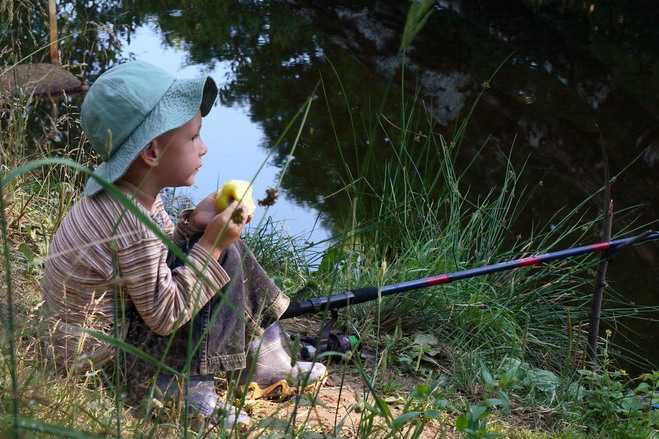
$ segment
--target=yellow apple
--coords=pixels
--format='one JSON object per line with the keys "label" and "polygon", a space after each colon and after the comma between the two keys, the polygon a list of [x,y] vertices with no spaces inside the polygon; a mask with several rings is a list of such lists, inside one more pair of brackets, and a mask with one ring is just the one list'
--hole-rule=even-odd
{"label": "yellow apple", "polygon": [[215,206],[217,211],[220,212],[227,208],[235,199],[241,202],[243,207],[246,211],[246,215],[249,216],[257,209],[253,199],[251,183],[243,180],[231,180],[223,185],[222,189],[218,190],[215,201]]}

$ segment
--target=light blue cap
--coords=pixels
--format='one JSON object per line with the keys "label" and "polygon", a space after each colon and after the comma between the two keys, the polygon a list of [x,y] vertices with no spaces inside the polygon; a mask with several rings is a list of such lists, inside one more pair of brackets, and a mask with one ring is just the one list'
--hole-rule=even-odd
{"label": "light blue cap", "polygon": [[[89,89],[81,108],[81,116],[82,128],[94,151],[100,155],[102,162],[93,173],[111,183],[123,176],[131,164],[151,141],[166,132],[179,127],[190,121],[199,109],[204,117],[210,112],[219,90],[211,77],[199,77],[191,79],[178,79],[158,67],[145,62],[133,61],[112,68],[100,76]],[[92,176],[87,182],[84,193],[90,197],[103,188]]]}

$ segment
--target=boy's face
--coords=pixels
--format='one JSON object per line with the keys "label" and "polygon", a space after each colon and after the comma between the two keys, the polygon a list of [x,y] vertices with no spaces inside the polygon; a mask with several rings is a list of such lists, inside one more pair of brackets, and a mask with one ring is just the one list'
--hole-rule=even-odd
{"label": "boy's face", "polygon": [[202,164],[202,158],[208,151],[207,147],[199,135],[202,124],[201,112],[199,110],[194,117],[187,123],[178,128],[167,132],[158,137],[154,142],[158,142],[161,152],[158,163],[153,172],[157,173],[157,177],[163,187],[170,187],[189,186],[194,183],[195,175]]}

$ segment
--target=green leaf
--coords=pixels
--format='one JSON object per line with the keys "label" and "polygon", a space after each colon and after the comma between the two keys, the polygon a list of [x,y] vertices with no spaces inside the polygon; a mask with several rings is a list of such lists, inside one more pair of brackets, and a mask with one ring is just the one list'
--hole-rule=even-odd
{"label": "green leaf", "polygon": [[373,393],[373,397],[374,397],[376,401],[376,405],[379,410],[379,415],[384,417],[390,420],[392,419],[392,415],[391,411],[389,407],[377,394]]}
{"label": "green leaf", "polygon": [[329,274],[333,272],[338,264],[345,260],[346,255],[345,252],[338,248],[333,246],[328,248],[324,253],[322,257],[321,262],[318,267],[317,271],[320,273],[325,273]]}
{"label": "green leaf", "polygon": [[634,396],[627,396],[620,401],[620,406],[626,414],[632,412],[637,412],[644,408],[644,404],[643,404]]}
{"label": "green leaf", "polygon": [[398,396],[388,396],[383,399],[384,402],[388,404],[401,404],[405,402],[405,401],[402,397]]}
{"label": "green leaf", "polygon": [[504,402],[503,400],[496,398],[488,398],[479,404],[479,406],[486,407],[490,407],[498,405],[502,405]]}
{"label": "green leaf", "polygon": [[426,346],[415,346],[415,350],[418,352],[422,350],[424,355],[422,356],[426,357],[430,358],[439,354],[439,350],[438,349],[434,349]]}
{"label": "green leaf", "polygon": [[397,361],[402,365],[407,366],[411,366],[414,362],[412,358],[407,355],[403,354],[402,354],[397,357]]}
{"label": "green leaf", "polygon": [[505,414],[508,415],[510,414],[510,399],[508,395],[503,391],[500,390],[496,392],[496,395],[500,398],[503,409]]}
{"label": "green leaf", "polygon": [[465,414],[460,414],[462,415],[459,415],[456,421],[456,429],[460,431],[461,431],[465,430],[468,426],[468,422],[467,418]]}
{"label": "green leaf", "polygon": [[568,392],[569,397],[577,401],[579,401],[583,399],[585,390],[579,383],[575,382],[571,383],[568,387]]}
{"label": "green leaf", "polygon": [[[327,434],[312,432],[311,432],[306,431],[301,433],[298,437],[300,439],[334,439],[334,436]],[[289,437],[291,436],[286,436]]]}
{"label": "green leaf", "polygon": [[437,410],[425,410],[423,413],[423,415],[429,418],[434,419],[438,417],[441,413],[441,411]]}
{"label": "green leaf", "polygon": [[421,356],[421,360],[424,362],[429,363],[435,366],[439,366],[440,365],[438,361],[433,358],[429,355],[425,355],[425,354]]}
{"label": "green leaf", "polygon": [[493,377],[489,371],[484,367],[481,368],[481,373],[483,380],[483,382],[486,388],[491,391],[494,387],[494,381]]}
{"label": "green leaf", "polygon": [[[386,419],[387,423],[390,423],[392,420],[392,415],[388,405],[386,404],[378,394],[378,393],[373,386],[369,377],[364,370],[360,362],[361,361],[359,356],[354,356],[353,361],[364,382],[367,386],[374,399],[378,414]],[[368,408],[368,404],[365,404],[365,408]]]}
{"label": "green leaf", "polygon": [[413,343],[420,346],[427,347],[435,346],[439,343],[436,337],[431,334],[419,333],[415,334]]}
{"label": "green leaf", "polygon": [[532,369],[527,372],[526,379],[535,387],[540,390],[546,392],[555,392],[560,383],[559,377],[552,372],[540,369]]}
{"label": "green leaf", "polygon": [[488,416],[490,414],[487,410],[488,406],[482,403],[480,404],[482,405],[472,406],[471,410],[471,414],[472,420],[479,420],[483,418]]}
{"label": "green leaf", "polygon": [[433,11],[432,6],[434,2],[433,0],[422,0],[411,4],[407,17],[401,40],[401,44],[399,48],[399,52],[403,52],[417,34],[425,25],[429,17]]}
{"label": "green leaf", "polygon": [[417,385],[415,390],[411,394],[412,397],[417,398],[426,398],[431,395],[430,394],[430,388],[427,384],[423,383]]}
{"label": "green leaf", "polygon": [[417,416],[421,414],[423,414],[423,412],[419,411],[410,411],[412,412],[407,412],[402,414],[394,419],[393,421],[393,425],[395,428],[399,428],[406,422],[410,419]]}
{"label": "green leaf", "polygon": [[29,245],[23,242],[23,243],[19,244],[18,249],[29,262],[31,262],[35,259],[35,255],[33,251]]}
{"label": "green leaf", "polygon": [[346,413],[340,421],[339,421],[334,430],[334,435],[337,437],[343,428],[346,422],[350,417],[353,411],[355,410],[353,405]]}
{"label": "green leaf", "polygon": [[434,407],[438,409],[444,409],[449,406],[449,401],[445,399],[439,399],[441,400],[436,400],[433,404]]}
{"label": "green leaf", "polygon": [[[522,371],[520,369],[518,364],[517,366],[509,368],[505,373],[500,376],[499,382],[501,387],[505,388],[513,386],[518,380],[518,378]],[[516,361],[519,362],[519,360]]]}

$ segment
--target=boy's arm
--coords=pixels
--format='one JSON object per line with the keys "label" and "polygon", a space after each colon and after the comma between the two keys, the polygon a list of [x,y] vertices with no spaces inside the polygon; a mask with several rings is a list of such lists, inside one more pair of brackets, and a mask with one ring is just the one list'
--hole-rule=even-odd
{"label": "boy's arm", "polygon": [[185,265],[172,270],[167,265],[167,249],[157,237],[141,239],[126,248],[117,251],[119,267],[124,284],[124,290],[130,295],[131,299],[142,318],[152,331],[160,335],[167,335],[191,319],[230,279],[218,262],[201,245],[194,245],[188,254],[189,263],[205,274],[206,281],[201,280],[192,268]]}

